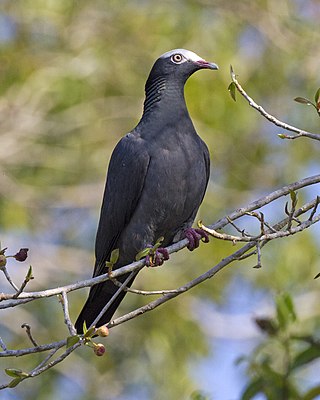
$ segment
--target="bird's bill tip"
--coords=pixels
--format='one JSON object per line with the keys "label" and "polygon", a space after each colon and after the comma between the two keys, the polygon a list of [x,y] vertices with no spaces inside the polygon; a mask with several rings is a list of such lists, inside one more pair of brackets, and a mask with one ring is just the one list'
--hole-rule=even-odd
{"label": "bird's bill tip", "polygon": [[218,70],[219,68],[217,64],[205,61],[206,60],[200,60],[196,62],[200,68],[207,69]]}
{"label": "bird's bill tip", "polygon": [[217,64],[213,63],[209,63],[209,69],[215,70],[219,70],[219,68]]}

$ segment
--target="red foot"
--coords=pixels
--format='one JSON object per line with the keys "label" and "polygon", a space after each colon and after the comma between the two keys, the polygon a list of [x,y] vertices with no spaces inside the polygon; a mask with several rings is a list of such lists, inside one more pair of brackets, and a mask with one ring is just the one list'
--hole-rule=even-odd
{"label": "red foot", "polygon": [[149,267],[154,267],[161,266],[164,262],[165,261],[169,259],[169,254],[167,250],[167,249],[160,247],[153,252],[152,250],[146,257],[146,266]]}
{"label": "red foot", "polygon": [[208,243],[209,241],[209,237],[207,233],[202,229],[198,228],[189,228],[185,230],[185,235],[189,242],[187,246],[187,248],[191,251],[192,251],[198,247],[199,247],[200,240],[204,242],[204,243]]}

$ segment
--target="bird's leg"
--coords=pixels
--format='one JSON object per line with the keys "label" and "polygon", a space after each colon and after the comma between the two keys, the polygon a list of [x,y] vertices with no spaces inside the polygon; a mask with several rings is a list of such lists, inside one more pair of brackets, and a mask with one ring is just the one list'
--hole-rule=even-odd
{"label": "bird's leg", "polygon": [[203,229],[197,228],[187,228],[185,231],[185,235],[189,242],[190,243],[186,246],[191,252],[199,246],[200,240],[204,242],[204,243],[208,243],[209,241],[209,237],[207,233]]}

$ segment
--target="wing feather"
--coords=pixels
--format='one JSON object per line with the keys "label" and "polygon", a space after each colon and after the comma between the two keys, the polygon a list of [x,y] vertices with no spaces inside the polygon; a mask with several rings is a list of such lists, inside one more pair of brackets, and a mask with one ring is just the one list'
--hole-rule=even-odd
{"label": "wing feather", "polygon": [[114,248],[121,233],[129,222],[135,210],[141,195],[148,169],[150,158],[148,154],[144,149],[143,140],[131,134],[129,134],[121,139],[115,148],[111,157],[108,170],[106,183],[98,228],[96,238],[95,252],[96,256],[96,263],[93,276],[97,276],[104,272],[105,264]]}

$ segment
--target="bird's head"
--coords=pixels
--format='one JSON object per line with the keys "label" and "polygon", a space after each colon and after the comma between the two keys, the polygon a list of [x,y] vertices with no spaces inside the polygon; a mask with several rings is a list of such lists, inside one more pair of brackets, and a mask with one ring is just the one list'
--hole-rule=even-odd
{"label": "bird's head", "polygon": [[185,102],[180,102],[176,99],[183,97],[184,85],[188,78],[195,72],[201,69],[206,69],[217,70],[218,66],[214,63],[208,62],[203,59],[196,54],[188,50],[182,49],[176,49],[167,52],[160,56],[153,65],[145,86],[146,96],[144,104],[144,116],[157,104],[161,103],[162,98],[167,100],[163,103],[173,110],[172,106],[174,102],[182,107],[186,107]]}
{"label": "bird's head", "polygon": [[153,80],[159,77],[163,77],[167,79],[173,78],[174,80],[182,82],[184,84],[187,79],[195,72],[201,69],[206,69],[217,70],[218,68],[217,64],[206,61],[193,52],[185,49],[175,49],[165,53],[158,58],[154,64],[150,73],[149,78]]}

